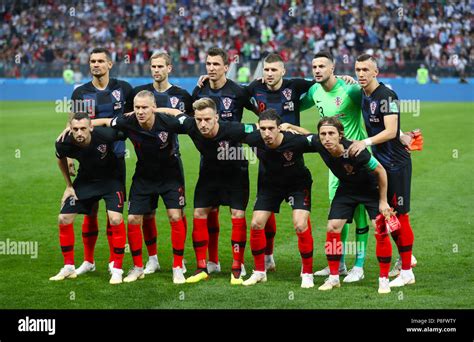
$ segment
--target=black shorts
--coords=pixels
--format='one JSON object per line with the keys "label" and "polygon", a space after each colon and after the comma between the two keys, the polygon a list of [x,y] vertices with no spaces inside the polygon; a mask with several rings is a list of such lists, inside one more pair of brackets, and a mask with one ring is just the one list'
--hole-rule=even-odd
{"label": "black shorts", "polygon": [[69,214],[73,213],[90,215],[95,204],[102,199],[104,199],[106,203],[106,210],[122,213],[125,197],[125,190],[122,183],[116,179],[104,181],[105,180],[95,181],[87,181],[76,178],[73,184],[78,200],[76,200],[72,197],[67,198],[63,204],[60,213],[63,214]]}
{"label": "black shorts", "polygon": [[126,165],[125,158],[123,157],[118,157],[118,161],[117,176],[123,185],[124,191],[124,201],[127,201],[126,192]]}
{"label": "black shorts", "polygon": [[267,211],[275,213],[279,213],[281,203],[284,200],[289,203],[293,210],[298,209],[311,211],[311,190],[312,182],[292,186],[284,187],[273,185],[270,183],[264,183],[262,182],[258,188],[256,201],[254,207],[254,211],[258,210],[261,211]]}
{"label": "black shorts", "polygon": [[128,214],[135,215],[142,215],[150,213],[157,208],[160,195],[167,209],[183,209],[185,206],[185,190],[183,182],[175,180],[159,181],[153,181],[138,177],[135,177],[132,182],[128,207]]}
{"label": "black shorts", "polygon": [[387,170],[388,186],[387,195],[387,199],[390,206],[399,214],[405,214],[409,213],[410,209],[411,178],[412,172],[412,164],[410,159],[408,164],[402,168],[395,172]]}
{"label": "black shorts", "polygon": [[[247,172],[241,172],[236,175],[229,175],[235,178],[231,181],[225,179],[210,177],[200,174],[194,193],[194,208],[203,208],[223,206],[228,206],[232,209],[241,210],[245,211],[249,200],[249,188],[248,169]],[[238,177],[239,181],[236,181],[235,177]]]}
{"label": "black shorts", "polygon": [[341,184],[336,191],[334,199],[332,200],[328,219],[347,219],[347,223],[352,223],[352,221],[356,207],[360,204],[364,205],[368,213],[371,220],[374,220],[379,213],[379,194],[378,189],[374,188],[370,189],[371,188],[351,189],[347,189]]}

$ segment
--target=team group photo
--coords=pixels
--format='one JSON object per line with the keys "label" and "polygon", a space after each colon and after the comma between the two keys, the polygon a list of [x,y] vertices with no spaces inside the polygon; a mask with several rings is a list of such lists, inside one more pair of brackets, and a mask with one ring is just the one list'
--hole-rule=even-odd
{"label": "team group photo", "polygon": [[331,1],[75,1],[8,1],[1,6],[0,107],[2,149],[0,187],[3,194],[0,236],[0,265],[5,279],[0,286],[1,309],[403,309],[472,309],[472,205],[474,201],[472,177],[473,149],[474,54],[471,21],[472,4],[468,1],[389,1],[367,0]]}

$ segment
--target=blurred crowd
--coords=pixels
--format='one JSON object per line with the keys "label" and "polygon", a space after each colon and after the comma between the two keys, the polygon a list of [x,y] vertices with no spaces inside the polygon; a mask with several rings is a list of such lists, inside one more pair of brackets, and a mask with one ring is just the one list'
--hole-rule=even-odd
{"label": "blurred crowd", "polygon": [[383,73],[402,73],[407,69],[412,75],[422,62],[433,73],[455,75],[470,69],[474,58],[471,5],[469,0],[453,1],[350,0],[330,1],[261,1],[233,0],[221,1],[205,0],[195,1],[137,0],[95,1],[79,0],[66,2],[54,1],[17,0],[0,4],[0,73],[7,77],[19,77],[34,70],[40,77],[42,72],[67,65],[87,65],[89,49],[98,46],[108,47],[115,62],[128,64],[127,71],[135,77],[147,72],[145,63],[154,51],[164,50],[170,53],[177,74],[190,75],[201,73],[206,51],[211,45],[227,49],[232,62],[255,65],[267,53],[278,51],[289,64],[291,75],[310,76],[310,64],[313,54],[321,50],[330,50],[337,58],[339,70],[351,70],[356,56],[363,52],[373,53],[378,59]]}

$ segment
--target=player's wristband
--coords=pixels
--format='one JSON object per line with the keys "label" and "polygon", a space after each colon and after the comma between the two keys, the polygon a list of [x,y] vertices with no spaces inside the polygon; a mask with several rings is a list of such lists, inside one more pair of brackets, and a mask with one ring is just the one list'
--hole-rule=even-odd
{"label": "player's wristband", "polygon": [[370,138],[365,139],[363,140],[367,147],[368,146],[372,146],[373,144],[372,139]]}

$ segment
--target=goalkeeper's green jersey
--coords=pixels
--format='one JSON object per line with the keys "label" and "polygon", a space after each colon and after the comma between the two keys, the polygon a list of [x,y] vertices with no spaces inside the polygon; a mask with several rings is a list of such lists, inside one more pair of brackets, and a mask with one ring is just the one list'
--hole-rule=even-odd
{"label": "goalkeeper's green jersey", "polygon": [[360,85],[348,85],[341,79],[337,79],[336,83],[330,91],[326,92],[322,86],[317,83],[312,86],[302,100],[300,105],[301,111],[316,105],[320,118],[338,115],[344,127],[345,137],[351,140],[362,140],[368,137],[364,125],[361,108],[361,101],[362,95]]}

